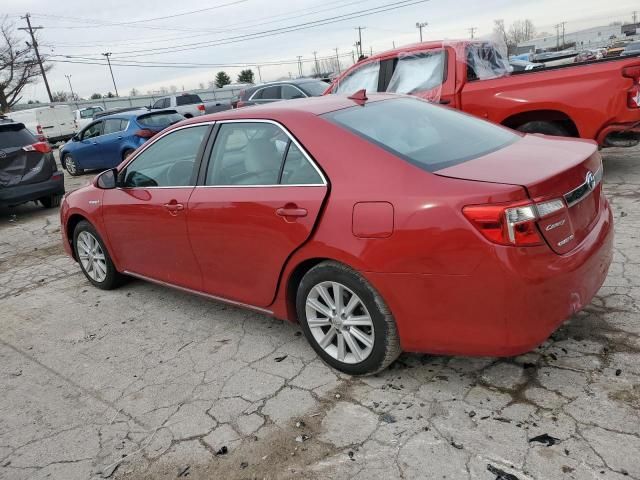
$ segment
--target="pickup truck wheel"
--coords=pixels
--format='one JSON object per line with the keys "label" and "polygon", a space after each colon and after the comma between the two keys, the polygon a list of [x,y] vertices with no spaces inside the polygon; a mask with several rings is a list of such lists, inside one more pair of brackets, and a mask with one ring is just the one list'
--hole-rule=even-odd
{"label": "pickup truck wheel", "polygon": [[308,341],[320,357],[332,367],[350,375],[371,375],[384,369],[394,361],[401,352],[399,338],[394,318],[381,296],[359,273],[340,263],[328,261],[319,264],[309,270],[302,279],[297,289],[296,308],[299,322]]}
{"label": "pickup truck wheel", "polygon": [[59,207],[61,202],[62,196],[63,195],[57,194],[39,199],[41,204],[46,208],[50,208]]}
{"label": "pickup truck wheel", "polygon": [[524,133],[536,133],[554,136],[571,136],[569,132],[561,125],[557,123],[545,121],[532,121],[524,124],[518,127],[517,126],[517,130]]}
{"label": "pickup truck wheel", "polygon": [[84,173],[84,170],[78,167],[74,159],[71,154],[65,154],[62,160],[62,164],[69,174],[73,176],[78,176]]}

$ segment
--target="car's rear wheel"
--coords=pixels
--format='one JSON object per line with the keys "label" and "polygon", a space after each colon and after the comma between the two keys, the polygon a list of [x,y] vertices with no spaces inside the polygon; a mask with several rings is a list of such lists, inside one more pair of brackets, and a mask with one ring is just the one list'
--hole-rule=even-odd
{"label": "car's rear wheel", "polygon": [[73,243],[77,259],[86,278],[95,286],[101,289],[108,290],[115,288],[121,283],[123,277],[116,269],[105,246],[103,241],[93,226],[88,222],[83,220],[78,223],[74,231]]}
{"label": "car's rear wheel", "polygon": [[309,270],[303,278],[298,288],[296,303],[299,320],[307,340],[322,359],[331,366],[343,372],[354,375],[372,374],[384,369],[396,359],[401,352],[395,321],[384,301],[374,288],[358,273],[347,266],[334,262],[322,262]]}
{"label": "car's rear wheel", "polygon": [[78,167],[75,160],[71,154],[65,154],[63,158],[63,165],[70,175],[74,176],[78,176],[84,173],[84,170]]}
{"label": "car's rear wheel", "polygon": [[39,199],[42,205],[46,208],[50,208],[59,207],[61,203],[62,197],[63,196],[59,194],[55,194],[50,196],[41,198]]}
{"label": "car's rear wheel", "polygon": [[518,127],[517,130],[526,133],[536,133],[548,135],[553,136],[571,136],[569,132],[561,125],[557,123],[553,122],[545,121],[532,121],[524,124]]}

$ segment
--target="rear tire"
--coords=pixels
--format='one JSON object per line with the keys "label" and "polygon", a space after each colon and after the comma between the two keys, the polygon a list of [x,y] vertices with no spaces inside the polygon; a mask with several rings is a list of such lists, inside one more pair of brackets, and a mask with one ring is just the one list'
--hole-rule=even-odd
{"label": "rear tire", "polygon": [[389,309],[382,298],[363,276],[345,265],[330,260],[319,264],[309,270],[302,279],[298,288],[296,302],[297,313],[300,324],[307,339],[319,356],[329,365],[338,370],[351,375],[370,375],[385,369],[401,354],[399,338],[395,321]]}
{"label": "rear tire", "polygon": [[124,276],[117,271],[104,243],[97,231],[88,221],[82,220],[76,225],[73,236],[73,246],[76,258],[86,278],[96,287],[105,290],[110,290],[118,287],[124,281]]}
{"label": "rear tire", "polygon": [[569,132],[561,125],[557,123],[553,122],[545,121],[532,121],[524,124],[518,127],[517,130],[524,133],[536,133],[548,135],[553,136],[563,136],[567,137],[571,136]]}
{"label": "rear tire", "polygon": [[65,154],[62,160],[62,163],[64,167],[71,176],[78,176],[84,174],[84,169],[78,167],[76,162],[74,158],[73,158],[71,154]]}
{"label": "rear tire", "polygon": [[62,197],[63,196],[59,194],[55,194],[50,196],[41,198],[40,201],[42,205],[46,208],[50,208],[59,207],[61,203]]}

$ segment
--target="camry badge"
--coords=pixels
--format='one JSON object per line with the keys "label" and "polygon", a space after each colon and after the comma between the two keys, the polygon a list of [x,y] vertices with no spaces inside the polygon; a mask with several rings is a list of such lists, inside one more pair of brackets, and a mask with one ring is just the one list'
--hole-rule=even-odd
{"label": "camry badge", "polygon": [[589,171],[586,176],[586,182],[589,188],[589,190],[593,190],[595,188],[596,184],[596,182],[594,174],[590,171]]}

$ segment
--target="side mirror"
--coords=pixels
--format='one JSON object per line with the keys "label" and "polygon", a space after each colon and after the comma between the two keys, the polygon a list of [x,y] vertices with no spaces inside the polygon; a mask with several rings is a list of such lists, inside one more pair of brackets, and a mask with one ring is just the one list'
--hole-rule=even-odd
{"label": "side mirror", "polygon": [[97,176],[95,182],[95,187],[102,189],[112,189],[116,188],[117,182],[117,175],[118,173],[116,167],[105,171]]}
{"label": "side mirror", "polygon": [[79,134],[76,134],[70,139],[75,142],[80,140],[78,139],[80,139]]}

